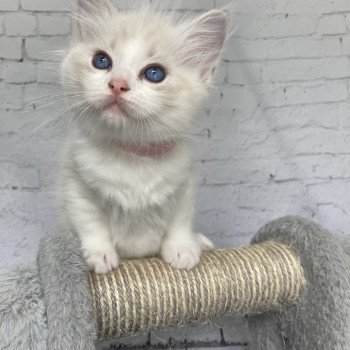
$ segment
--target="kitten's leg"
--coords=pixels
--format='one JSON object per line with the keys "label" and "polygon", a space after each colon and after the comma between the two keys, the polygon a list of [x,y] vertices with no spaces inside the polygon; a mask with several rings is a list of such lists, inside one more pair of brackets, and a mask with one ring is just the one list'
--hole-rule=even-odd
{"label": "kitten's leg", "polygon": [[82,249],[86,263],[89,269],[94,271],[99,274],[103,274],[108,272],[119,265],[119,259],[111,239],[108,227],[98,206],[94,199],[90,194],[88,189],[84,189],[83,186],[73,182],[71,182],[66,193],[66,208],[70,221],[80,238]]}
{"label": "kitten's leg", "polygon": [[177,210],[174,216],[167,233],[163,241],[161,249],[161,254],[164,260],[171,264],[173,267],[181,269],[191,269],[197,265],[200,259],[201,253],[204,250],[213,249],[213,244],[209,239],[200,234],[193,233],[192,224],[194,212],[193,193],[192,185],[189,183],[187,188],[180,197],[177,204]]}

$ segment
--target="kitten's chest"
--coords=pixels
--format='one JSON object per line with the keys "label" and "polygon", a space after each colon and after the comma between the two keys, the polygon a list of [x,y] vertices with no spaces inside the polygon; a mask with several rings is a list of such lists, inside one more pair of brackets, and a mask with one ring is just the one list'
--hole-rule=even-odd
{"label": "kitten's chest", "polygon": [[129,159],[124,156],[117,156],[109,152],[103,152],[98,149],[93,150],[81,150],[77,155],[76,160],[79,171],[86,182],[89,186],[99,193],[99,195],[110,203],[114,202],[126,210],[143,208],[151,206],[159,206],[165,204],[173,196],[189,175],[188,162],[183,157],[156,160],[139,159],[131,155]]}

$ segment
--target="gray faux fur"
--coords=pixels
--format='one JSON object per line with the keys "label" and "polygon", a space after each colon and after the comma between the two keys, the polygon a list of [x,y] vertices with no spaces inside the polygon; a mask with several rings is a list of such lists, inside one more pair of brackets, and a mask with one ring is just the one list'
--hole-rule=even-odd
{"label": "gray faux fur", "polygon": [[304,268],[307,281],[307,288],[298,305],[287,308],[279,313],[272,313],[250,318],[249,322],[251,333],[250,350],[257,350],[350,350],[350,256],[345,252],[349,251],[350,243],[350,237],[338,237],[330,234],[319,226],[309,220],[293,217],[287,217],[272,222],[262,228],[252,242],[257,243],[269,240],[276,240],[290,245],[301,259],[301,263]]}
{"label": "gray faux fur", "polygon": [[46,350],[47,327],[45,313],[45,309],[42,297],[42,291],[37,269],[33,267],[18,267],[14,268],[0,268],[0,349],[13,350]]}
{"label": "gray faux fur", "polygon": [[92,298],[89,286],[87,270],[86,266],[80,252],[80,246],[78,238],[70,232],[46,236],[42,241],[38,260],[42,285],[44,292],[44,300],[47,311],[48,327],[49,332],[48,337],[48,350],[90,350],[94,349],[95,331],[95,325],[92,311],[93,309]]}

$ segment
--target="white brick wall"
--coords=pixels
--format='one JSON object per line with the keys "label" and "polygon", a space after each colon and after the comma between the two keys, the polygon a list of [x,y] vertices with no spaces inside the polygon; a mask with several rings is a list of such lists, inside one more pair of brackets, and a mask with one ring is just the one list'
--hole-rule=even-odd
{"label": "white brick wall", "polygon": [[[350,220],[346,214],[348,209],[339,198],[346,197],[342,189],[350,178],[348,145],[350,140],[349,126],[350,28],[350,7],[347,1],[325,1],[321,4],[317,1],[248,0],[240,5],[236,20],[239,26],[226,51],[217,84],[196,129],[197,140],[195,147],[201,175],[197,221],[197,227],[208,234],[220,245],[248,242],[261,224],[277,216],[288,214],[299,214],[311,217],[337,232],[346,232]],[[0,250],[8,263],[16,263],[20,258],[12,256],[12,251],[22,243],[18,235],[18,223],[22,222],[21,231],[39,221],[42,229],[31,232],[27,240],[31,244],[31,237],[39,237],[50,230],[54,216],[50,202],[60,146],[65,133],[65,122],[54,114],[60,104],[45,98],[33,104],[34,98],[50,94],[58,100],[62,99],[54,70],[58,66],[53,52],[65,46],[72,26],[68,11],[74,8],[73,1],[20,0],[0,0],[0,63],[1,127],[0,132],[1,192],[6,199],[10,194],[31,201],[26,205],[36,207],[38,199],[45,200],[44,214],[36,211],[19,215],[6,201],[2,201],[1,221],[7,228],[1,231],[4,238]],[[343,215],[325,216],[324,204],[315,193],[315,188],[327,188],[328,201],[334,208],[339,207]],[[185,1],[185,9],[202,10],[225,5],[228,1],[212,0],[204,1]],[[45,124],[52,117],[52,123]]]}
{"label": "white brick wall", "polygon": [[[218,245],[231,245],[248,242],[259,226],[273,218],[287,214],[299,214],[313,218],[335,232],[348,233],[349,216],[343,187],[350,179],[350,105],[349,101],[350,53],[350,6],[348,1],[326,1],[248,0],[240,4],[236,20],[239,27],[229,44],[217,79],[218,83],[194,132],[196,136],[195,148],[198,162],[200,188],[198,196],[197,228],[210,235]],[[0,180],[1,208],[2,242],[0,246],[1,256],[7,256],[3,263],[16,263],[21,260],[34,260],[37,242],[40,236],[50,231],[54,216],[51,201],[60,148],[65,134],[66,122],[54,113],[64,105],[45,98],[33,104],[34,98],[51,94],[57,100],[62,100],[56,77],[57,60],[54,52],[67,44],[72,25],[68,12],[76,7],[74,1],[19,0],[0,0],[0,94],[2,102],[0,109]],[[184,8],[197,11],[226,5],[227,0],[184,1]],[[24,249],[19,256],[10,253],[23,244],[22,231],[28,232],[27,243],[32,249]],[[13,205],[22,199],[28,207],[39,208],[42,211],[19,212]],[[318,195],[322,191],[327,199],[327,207],[333,215],[326,215],[325,200]],[[123,8],[128,7],[128,2],[121,2]],[[52,123],[45,124],[52,117]]]}
{"label": "white brick wall", "polygon": [[[220,246],[247,243],[260,226],[272,219],[286,214],[301,215],[311,218],[337,233],[350,233],[350,102],[349,95],[350,59],[350,0],[246,0],[241,2],[236,18],[239,28],[229,43],[215,88],[195,129],[196,141],[194,145],[198,164],[200,189],[198,195],[197,228],[210,236]],[[39,239],[54,228],[53,189],[60,149],[67,128],[66,121],[54,114],[63,104],[50,104],[52,99],[43,99],[33,104],[34,98],[51,94],[57,101],[62,99],[54,71],[57,66],[54,51],[66,46],[71,28],[70,10],[74,8],[75,2],[71,0],[0,0],[0,147],[0,264],[14,264],[25,261],[34,261]],[[197,11],[225,5],[229,0],[186,0],[183,8]],[[129,1],[120,1],[125,9]],[[45,124],[52,117],[52,122]]]}

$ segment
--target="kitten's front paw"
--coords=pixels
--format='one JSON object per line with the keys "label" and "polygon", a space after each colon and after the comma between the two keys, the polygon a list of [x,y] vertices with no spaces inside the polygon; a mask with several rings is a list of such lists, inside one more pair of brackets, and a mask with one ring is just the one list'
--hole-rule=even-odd
{"label": "kitten's front paw", "polygon": [[196,266],[200,262],[201,249],[199,245],[196,241],[189,240],[181,242],[174,241],[164,242],[162,249],[161,254],[164,260],[174,267],[180,269],[185,269],[190,270]]}
{"label": "kitten's front paw", "polygon": [[119,258],[117,254],[114,249],[109,250],[86,250],[84,254],[85,260],[89,270],[94,271],[98,274],[105,274],[118,266],[119,262]]}

